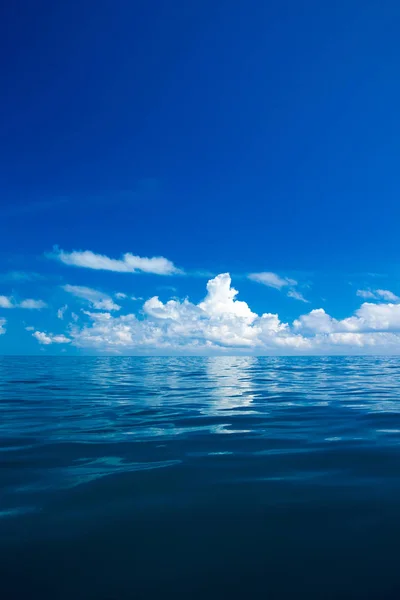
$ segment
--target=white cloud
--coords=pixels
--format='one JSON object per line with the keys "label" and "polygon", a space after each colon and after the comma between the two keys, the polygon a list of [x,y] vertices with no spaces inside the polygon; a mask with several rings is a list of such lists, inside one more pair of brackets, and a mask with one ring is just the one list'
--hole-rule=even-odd
{"label": "white cloud", "polygon": [[294,286],[298,284],[294,279],[280,277],[280,276],[272,272],[261,272],[259,273],[253,273],[248,275],[248,278],[252,280],[270,287],[280,290],[284,287],[289,286]]}
{"label": "white cloud", "polygon": [[39,343],[43,345],[49,345],[54,343],[59,344],[69,343],[72,341],[63,334],[57,335],[52,334],[48,334],[38,331],[36,331],[31,335],[36,338]]}
{"label": "white cloud", "polygon": [[111,297],[97,290],[88,287],[82,286],[76,286],[67,284],[62,287],[67,292],[75,296],[88,301],[91,306],[96,309],[100,310],[104,310],[111,311],[120,310],[121,307],[115,303],[113,301]]}
{"label": "white cloud", "polygon": [[6,333],[6,329],[5,328],[6,322],[7,322],[5,318],[0,318],[0,335],[2,335]]}
{"label": "white cloud", "polygon": [[123,299],[127,298],[127,295],[125,293],[119,292],[114,294],[117,299]]}
{"label": "white cloud", "polygon": [[294,299],[307,303],[309,302],[300,292],[293,288],[299,284],[296,280],[290,278],[282,277],[272,272],[261,272],[259,273],[253,273],[248,275],[248,279],[255,281],[264,285],[281,291],[283,289],[290,288],[287,292],[287,296]]}
{"label": "white cloud", "polygon": [[309,334],[318,333],[332,333],[335,329],[335,324],[338,323],[323,310],[325,309],[313,309],[310,313],[300,316],[299,319],[295,320],[293,324],[294,330]]}
{"label": "white cloud", "polygon": [[388,290],[376,289],[376,294],[383,299],[390,302],[396,302],[400,300],[400,298],[390,291]]}
{"label": "white cloud", "polygon": [[132,273],[139,272],[156,274],[161,275],[169,275],[178,274],[182,272],[169,260],[163,257],[152,257],[152,258],[136,256],[130,253],[124,254],[121,259],[116,259],[110,258],[104,255],[94,253],[91,251],[78,251],[66,252],[60,250],[48,256],[57,259],[67,265],[88,268],[98,270],[104,270],[117,272]]}
{"label": "white cloud", "polygon": [[32,326],[26,326],[25,329],[27,331],[34,331],[35,328]]}
{"label": "white cloud", "polygon": [[278,352],[293,348],[307,348],[310,344],[305,338],[290,329],[287,324],[281,323],[277,315],[268,313],[259,316],[251,310],[247,303],[236,299],[237,292],[231,285],[231,277],[227,273],[219,275],[208,282],[206,297],[197,306],[186,299],[182,301],[173,299],[163,304],[158,297],[152,297],[143,304],[143,317],[139,318],[133,314],[114,317],[108,312],[86,312],[89,321],[82,325],[71,324],[69,334],[76,346],[111,351],[147,350],[152,349],[165,351],[194,352],[222,351],[236,349]]}
{"label": "white cloud", "polygon": [[308,301],[299,291],[295,290],[289,290],[287,294],[287,296],[297,300],[301,301],[305,303],[309,303],[309,299]]}
{"label": "white cloud", "polygon": [[[224,273],[208,281],[206,297],[197,304],[184,300],[172,299],[163,303],[156,295],[144,303],[141,313],[115,316],[107,309],[100,311],[83,311],[81,317],[75,315],[67,327],[67,335],[56,336],[42,332],[35,332],[34,337],[42,344],[67,343],[101,352],[117,352],[121,353],[146,352],[207,354],[216,353],[301,354],[360,353],[400,353],[400,304],[364,302],[354,314],[342,320],[336,319],[320,308],[302,315],[291,324],[282,322],[277,314],[267,313],[259,315],[252,311],[247,303],[237,299],[238,292],[232,287],[230,274]],[[96,291],[89,288],[79,288],[80,296],[88,300],[93,307],[104,300],[104,295],[99,299]],[[71,286],[76,293],[76,286]]]}
{"label": "white cloud", "polygon": [[44,301],[40,300],[31,299],[28,299],[21,301],[18,306],[21,308],[30,309],[42,309],[47,307],[47,305]]}
{"label": "white cloud", "polygon": [[13,298],[5,296],[0,296],[0,308],[12,309],[12,308],[35,309],[39,309],[46,308],[47,304],[42,300],[28,299],[23,300],[17,304]]}
{"label": "white cloud", "polygon": [[224,317],[230,315],[244,318],[253,321],[257,315],[251,311],[246,302],[235,300],[238,293],[235,289],[231,287],[231,277],[228,273],[218,275],[214,278],[208,281],[207,286],[207,295],[204,301],[199,304],[199,308],[204,310],[209,315],[215,317]]}
{"label": "white cloud", "polygon": [[400,304],[383,304],[365,303],[355,312],[355,316],[341,321],[346,326],[354,331],[395,331],[400,330]]}
{"label": "white cloud", "polygon": [[328,315],[323,309],[316,309],[294,321],[293,325],[294,329],[303,333],[336,333],[353,332],[392,331],[390,332],[400,331],[400,304],[378,304],[365,302],[361,306],[351,317],[341,320],[337,320]]}
{"label": "white cloud", "polygon": [[65,319],[64,318],[65,313],[68,309],[68,305],[66,303],[65,305],[59,308],[57,312],[57,318],[61,320]]}
{"label": "white cloud", "polygon": [[366,299],[374,299],[376,298],[375,293],[369,290],[363,290],[359,289],[356,293],[357,296]]}
{"label": "white cloud", "polygon": [[362,290],[358,289],[356,295],[362,298],[367,299],[373,299],[380,300],[382,299],[389,302],[396,302],[400,301],[400,298],[392,292],[388,290],[378,289],[373,291],[371,290]]}
{"label": "white cloud", "polygon": [[0,296],[0,308],[11,309],[9,308],[14,308],[15,306],[11,298],[6,296]]}

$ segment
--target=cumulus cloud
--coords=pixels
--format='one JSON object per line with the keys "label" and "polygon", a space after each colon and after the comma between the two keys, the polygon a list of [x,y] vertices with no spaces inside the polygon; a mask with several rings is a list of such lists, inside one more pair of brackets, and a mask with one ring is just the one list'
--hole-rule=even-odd
{"label": "cumulus cloud", "polygon": [[65,313],[68,309],[68,305],[66,303],[65,305],[59,308],[57,312],[57,318],[61,320],[65,319],[64,318]]}
{"label": "cumulus cloud", "polygon": [[322,309],[316,309],[294,321],[293,325],[294,329],[303,333],[334,333],[357,332],[372,332],[376,331],[383,332],[389,331],[394,332],[400,331],[400,304],[378,304],[365,302],[361,306],[352,316],[342,320],[336,320],[329,315]]}
{"label": "cumulus cloud", "polygon": [[98,270],[104,270],[125,273],[135,273],[139,272],[163,275],[169,275],[178,274],[182,272],[169,260],[163,257],[142,257],[134,255],[130,253],[126,253],[119,259],[110,258],[104,255],[98,254],[91,251],[78,251],[66,252],[62,250],[58,250],[49,256],[56,259],[67,265],[71,266],[88,268]]}
{"label": "cumulus cloud", "polygon": [[236,349],[248,351],[254,350],[275,352],[308,347],[309,341],[290,329],[288,325],[281,322],[276,314],[266,313],[260,316],[253,312],[246,302],[237,299],[238,292],[232,287],[230,275],[226,273],[218,276],[208,282],[206,297],[198,304],[194,304],[187,299],[182,301],[174,299],[164,303],[156,296],[149,299],[143,305],[142,316],[131,314],[115,317],[109,312],[84,312],[86,320],[85,324],[70,323],[68,335],[74,345],[85,348],[93,348],[98,350],[128,352],[132,350],[147,350],[189,352],[231,351]]}
{"label": "cumulus cloud", "polygon": [[[66,336],[35,332],[34,336],[41,344],[70,343],[81,348],[89,348],[95,351],[127,353],[136,352],[189,353],[222,353],[294,354],[367,353],[400,353],[400,303],[364,302],[354,314],[344,319],[336,319],[321,308],[312,310],[290,323],[283,322],[277,314],[266,312],[260,315],[252,311],[245,301],[237,299],[238,293],[232,286],[230,274],[224,273],[208,281],[206,295],[197,305],[188,299],[172,299],[164,303],[156,296],[148,299],[138,314],[113,315],[110,310],[84,311],[80,318],[76,317],[68,324]],[[104,299],[87,293],[88,288],[80,295],[89,301],[93,307]]]}
{"label": "cumulus cloud", "polygon": [[114,303],[111,297],[99,291],[88,287],[71,285],[67,284],[67,285],[62,286],[65,291],[77,297],[85,300],[94,308],[100,310],[113,311],[120,310],[121,307],[118,304]]}
{"label": "cumulus cloud", "polygon": [[400,298],[392,292],[388,290],[378,289],[373,291],[371,290],[364,290],[358,289],[356,295],[362,298],[367,299],[384,300],[390,302],[396,302],[400,301]]}
{"label": "cumulus cloud", "polygon": [[5,324],[6,326],[6,319],[4,318],[0,318],[0,335],[2,335],[6,333]]}
{"label": "cumulus cloud", "polygon": [[309,313],[301,316],[293,322],[293,327],[295,331],[300,331],[307,334],[320,333],[328,334],[334,331],[336,321],[326,313],[324,309],[314,309]]}
{"label": "cumulus cloud", "polygon": [[45,345],[49,345],[54,343],[57,344],[62,344],[69,343],[72,341],[63,334],[58,335],[50,334],[52,333],[47,334],[39,331],[35,331],[32,335],[40,344]]}
{"label": "cumulus cloud", "polygon": [[25,299],[18,303],[13,298],[5,296],[0,296],[0,308],[12,309],[12,308],[35,309],[42,309],[47,307],[47,305],[44,301],[40,300],[30,299]]}
{"label": "cumulus cloud", "polygon": [[349,329],[353,331],[400,331],[400,304],[394,304],[392,303],[384,304],[365,303],[356,311],[354,316],[339,322],[343,324]]}

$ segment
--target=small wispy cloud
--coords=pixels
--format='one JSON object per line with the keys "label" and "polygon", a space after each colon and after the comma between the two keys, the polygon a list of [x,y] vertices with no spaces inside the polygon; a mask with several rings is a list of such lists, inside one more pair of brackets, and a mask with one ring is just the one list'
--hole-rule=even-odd
{"label": "small wispy cloud", "polygon": [[390,291],[388,290],[376,289],[376,294],[381,298],[390,302],[396,302],[400,300],[400,298],[396,295]]}
{"label": "small wispy cloud", "polygon": [[111,297],[104,293],[94,289],[88,287],[71,285],[67,284],[67,285],[62,286],[65,291],[77,297],[86,300],[94,308],[98,310],[114,311],[118,311],[121,307],[113,301]]}
{"label": "small wispy cloud", "polygon": [[376,298],[375,293],[369,290],[363,290],[359,289],[356,293],[357,296],[362,298],[365,299],[374,299]]}
{"label": "small wispy cloud", "polygon": [[68,306],[66,303],[65,305],[59,308],[57,312],[57,318],[61,320],[65,319],[64,318],[64,315],[68,308]]}
{"label": "small wispy cloud", "polygon": [[19,307],[21,308],[39,310],[47,307],[47,305],[44,301],[40,300],[31,299],[27,299],[22,301],[21,301],[18,306]]}
{"label": "small wispy cloud", "polygon": [[10,309],[15,307],[14,303],[13,303],[11,298],[6,296],[0,296],[0,308],[6,309]]}
{"label": "small wispy cloud", "polygon": [[372,290],[365,290],[359,289],[356,293],[357,296],[367,300],[369,299],[373,300],[384,300],[390,302],[396,302],[400,301],[400,297],[395,294],[389,290],[380,289]]}
{"label": "small wispy cloud", "polygon": [[134,255],[130,253],[126,253],[119,259],[111,258],[105,255],[97,254],[89,250],[85,251],[78,251],[66,252],[55,247],[54,252],[46,256],[58,260],[66,265],[97,270],[103,270],[124,273],[145,273],[161,275],[167,275],[182,274],[182,270],[178,268],[169,260],[164,257],[142,257]]}
{"label": "small wispy cloud", "polygon": [[297,285],[297,281],[289,278],[285,278],[278,275],[272,272],[262,272],[258,273],[252,273],[248,275],[249,279],[257,282],[272,288],[280,290],[284,287],[289,286],[293,286]]}
{"label": "small wispy cloud", "polygon": [[296,280],[290,278],[284,277],[272,272],[261,272],[257,273],[252,273],[247,276],[251,280],[280,291],[285,290],[289,288],[287,292],[287,296],[294,299],[307,303],[309,302],[299,291],[294,288],[299,284]]}
{"label": "small wispy cloud", "polygon": [[308,301],[299,291],[293,289],[288,291],[287,296],[297,300],[301,301],[305,303],[309,303],[309,299]]}
{"label": "small wispy cloud", "polygon": [[27,299],[17,302],[11,297],[4,296],[0,296],[0,308],[9,309],[13,309],[17,308],[39,310],[47,307],[47,305],[44,301],[40,300],[32,299]]}
{"label": "small wispy cloud", "polygon": [[7,322],[5,318],[0,318],[0,335],[2,335],[6,333],[6,331],[5,326]]}

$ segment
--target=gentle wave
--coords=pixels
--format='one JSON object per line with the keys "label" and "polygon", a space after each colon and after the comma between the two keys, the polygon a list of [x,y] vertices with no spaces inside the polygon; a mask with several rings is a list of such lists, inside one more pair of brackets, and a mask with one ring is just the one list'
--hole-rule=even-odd
{"label": "gentle wave", "polygon": [[[368,589],[375,589],[371,565],[382,558],[373,548],[388,548],[379,570],[387,585],[397,585],[387,539],[400,529],[397,508],[400,497],[400,360],[394,357],[272,358],[259,357],[147,358],[4,357],[0,359],[0,534],[5,576],[22,568],[9,552],[10,547],[26,551],[38,570],[31,580],[45,585],[48,562],[58,573],[54,557],[65,544],[76,544],[67,556],[71,562],[83,544],[88,555],[96,557],[97,538],[106,555],[111,546],[119,564],[125,564],[130,552],[135,552],[138,569],[133,576],[128,563],[123,573],[114,565],[110,582],[97,567],[97,559],[84,558],[93,570],[91,589],[76,595],[72,579],[63,596],[54,581],[48,597],[129,598],[132,588],[149,585],[148,564],[156,564],[155,597],[160,597],[164,586],[182,579],[181,563],[200,580],[204,572],[219,568],[226,589],[241,589],[235,573],[248,578],[244,595],[251,582],[269,572],[269,581],[286,585],[276,574],[287,560],[293,573],[302,553],[313,563],[323,555],[328,564],[340,564],[344,574],[355,552],[363,556],[368,571],[362,584],[352,588],[350,573],[346,584],[349,598],[366,598]],[[198,569],[188,564],[186,546],[194,553],[204,537],[207,548],[198,560]],[[242,563],[226,572],[223,557],[235,551]],[[339,579],[332,586],[332,597],[346,597]],[[129,592],[114,593],[123,578]],[[164,565],[170,554],[172,562],[164,574]],[[44,543],[47,550],[32,559]],[[168,551],[158,551],[168,538]],[[328,597],[326,589],[312,597]],[[272,548],[264,543],[273,535]],[[295,588],[285,597],[294,597]]]}
{"label": "gentle wave", "polygon": [[[260,457],[279,456],[283,480],[287,468],[281,457],[305,456],[301,468],[305,474],[314,472],[314,464],[318,456],[333,457],[326,464],[321,476],[347,479],[352,460],[356,466],[356,457],[378,447],[377,453],[396,448],[400,442],[400,361],[396,358],[270,358],[248,357],[186,358],[5,358],[0,358],[0,450],[8,456],[4,463],[11,473],[24,468],[27,479],[40,483],[41,479],[52,480],[52,487],[81,484],[91,478],[160,465],[170,467],[200,458],[227,455],[231,460],[258,462]],[[3,489],[12,505],[14,491],[21,500],[21,488],[5,478]],[[347,455],[342,471],[336,467],[343,452]],[[91,474],[93,461],[105,462]],[[351,483],[357,485],[357,470],[353,468]],[[110,455],[115,457],[114,465],[105,459]],[[221,478],[228,475],[220,465]],[[292,470],[300,469],[297,462]]]}

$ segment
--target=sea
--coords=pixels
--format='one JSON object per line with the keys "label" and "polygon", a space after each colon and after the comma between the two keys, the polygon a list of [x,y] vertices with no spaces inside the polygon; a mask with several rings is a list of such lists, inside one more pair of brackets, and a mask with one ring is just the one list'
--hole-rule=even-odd
{"label": "sea", "polygon": [[396,357],[53,357],[0,357],[0,598],[7,600],[233,599],[400,599],[400,359]]}

